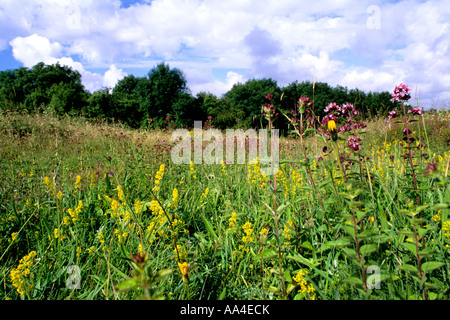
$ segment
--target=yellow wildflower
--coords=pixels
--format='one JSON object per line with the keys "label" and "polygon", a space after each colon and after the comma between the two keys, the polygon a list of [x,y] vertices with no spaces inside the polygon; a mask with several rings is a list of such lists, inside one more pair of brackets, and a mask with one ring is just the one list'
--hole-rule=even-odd
{"label": "yellow wildflower", "polygon": [[253,234],[252,223],[250,222],[246,222],[242,227],[242,228],[244,231],[245,235],[242,239],[244,243],[249,243],[253,242]]}
{"label": "yellow wildflower", "polygon": [[44,177],[44,181],[43,183],[48,187],[50,192],[53,192],[54,190],[54,184],[52,180],[48,177],[46,177],[48,176]]}
{"label": "yellow wildflower", "polygon": [[327,124],[328,124],[328,129],[330,133],[332,140],[336,142],[338,138],[338,132],[337,134],[336,124],[334,120],[329,120]]}
{"label": "yellow wildflower", "polygon": [[155,180],[154,181],[155,185],[153,189],[151,190],[155,191],[159,191],[160,189],[160,182],[162,179],[164,175],[164,171],[165,167],[164,164],[161,164],[160,167],[155,176]]}
{"label": "yellow wildflower", "polygon": [[76,191],[80,189],[81,189],[81,185],[80,187],[81,181],[81,176],[79,175],[76,176],[75,187]]}
{"label": "yellow wildflower", "polygon": [[11,270],[10,275],[10,280],[18,293],[22,298],[26,292],[32,289],[32,285],[27,285],[27,279],[31,272],[30,268],[32,267],[34,261],[31,259],[37,256],[36,251],[31,251],[28,255],[24,256],[19,262],[19,265]]}
{"label": "yellow wildflower", "polygon": [[187,262],[182,262],[184,263],[178,263],[179,268],[182,275],[182,278],[185,283],[188,279],[188,275],[187,277],[188,271],[188,266]]}
{"label": "yellow wildflower", "polygon": [[237,230],[236,223],[237,219],[237,215],[236,212],[232,211],[234,212],[231,213],[232,215],[229,220],[229,226],[228,230],[231,231],[235,231]]}
{"label": "yellow wildflower", "polygon": [[310,299],[315,299],[314,295],[311,294],[315,292],[315,290],[314,286],[310,283],[311,284],[308,284],[305,278],[306,275],[308,275],[308,271],[302,269],[298,271],[296,275],[292,278],[297,284],[300,288],[299,287],[298,293],[305,295],[310,297]]}

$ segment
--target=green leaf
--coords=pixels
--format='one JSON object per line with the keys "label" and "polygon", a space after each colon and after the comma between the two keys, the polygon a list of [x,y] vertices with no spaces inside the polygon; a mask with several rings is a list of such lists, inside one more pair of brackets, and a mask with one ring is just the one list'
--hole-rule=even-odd
{"label": "green leaf", "polygon": [[449,209],[449,204],[445,203],[439,203],[441,204],[437,204],[431,207],[430,210],[438,210]]}
{"label": "green leaf", "polygon": [[309,191],[313,191],[313,188],[311,186],[307,185],[302,185],[304,186],[298,186],[297,189],[305,190]]}
{"label": "green leaf", "polygon": [[375,244],[366,244],[368,245],[364,245],[360,248],[360,252],[362,255],[366,255],[371,253],[377,250],[378,248],[379,247]]}
{"label": "green leaf", "polygon": [[170,275],[173,271],[172,269],[166,269],[158,271],[155,275],[155,279],[153,280],[158,281]]}
{"label": "green leaf", "polygon": [[443,262],[431,261],[430,262],[426,262],[422,264],[421,268],[423,272],[429,272],[435,269],[442,267],[444,264]]}
{"label": "green leaf", "polygon": [[362,232],[358,234],[358,239],[363,239],[374,235],[375,234],[374,231],[369,229],[370,230],[365,230]]}
{"label": "green leaf", "polygon": [[282,204],[279,206],[278,206],[277,210],[277,214],[280,215],[281,215],[284,210],[288,208],[286,207],[288,207],[292,204],[290,202],[286,202],[288,203]]}
{"label": "green leaf", "polygon": [[426,219],[422,218],[412,218],[411,221],[412,224],[415,225],[419,225],[427,221]]}
{"label": "green leaf", "polygon": [[305,241],[302,245],[303,248],[308,249],[312,251],[314,251],[314,249],[312,245],[309,241]]}
{"label": "green leaf", "polygon": [[218,239],[217,235],[214,230],[212,225],[206,218],[202,213],[201,216],[202,218],[208,233],[213,240],[217,240]]}
{"label": "green leaf", "polygon": [[255,260],[262,260],[275,258],[277,255],[275,251],[268,249],[264,249],[264,250],[252,258]]}
{"label": "green leaf", "polygon": [[360,278],[354,277],[350,277],[345,280],[345,281],[352,284],[357,285],[363,286],[364,285],[362,280]]}
{"label": "green leaf", "polygon": [[419,238],[420,237],[422,237],[429,231],[433,229],[429,227],[425,228],[419,227],[417,229]]}
{"label": "green leaf", "polygon": [[426,248],[423,250],[419,251],[419,256],[421,257],[429,255],[435,253],[435,250],[430,248]]}
{"label": "green leaf", "polygon": [[412,243],[405,242],[401,244],[415,255],[417,255],[417,249],[416,245]]}
{"label": "green leaf", "polygon": [[351,244],[351,241],[349,239],[343,238],[341,239],[335,240],[327,242],[324,246],[328,247],[345,247]]}
{"label": "green leaf", "polygon": [[409,272],[413,272],[418,273],[418,269],[414,266],[407,264],[403,264],[396,267],[398,268],[398,269]]}
{"label": "green leaf", "polygon": [[226,296],[226,287],[224,287],[222,291],[217,300],[223,300]]}
{"label": "green leaf", "polygon": [[139,284],[137,279],[133,278],[129,278],[116,286],[116,289],[122,291],[132,289],[138,286]]}
{"label": "green leaf", "polygon": [[357,252],[353,249],[345,247],[343,248],[342,249],[346,255],[350,257],[350,258],[357,259]]}
{"label": "green leaf", "polygon": [[355,238],[355,230],[353,226],[345,225],[342,226],[342,227],[348,234],[354,238]]}

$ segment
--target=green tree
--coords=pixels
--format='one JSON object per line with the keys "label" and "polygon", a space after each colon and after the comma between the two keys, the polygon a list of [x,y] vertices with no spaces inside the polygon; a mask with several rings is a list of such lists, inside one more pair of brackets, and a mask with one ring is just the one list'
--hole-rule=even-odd
{"label": "green tree", "polygon": [[114,105],[113,97],[108,88],[103,88],[96,91],[90,95],[88,99],[88,103],[86,107],[83,111],[83,113],[86,117],[93,118],[98,118],[100,119],[105,118],[109,118],[113,117]]}
{"label": "green tree", "polygon": [[128,75],[117,83],[112,92],[111,111],[105,115],[108,117],[118,119],[123,121],[134,127],[137,127],[143,124],[147,117],[146,111],[143,107],[144,101],[143,103],[142,90],[146,85],[147,79],[145,78],[136,77],[133,75]]}
{"label": "green tree", "polygon": [[[261,109],[267,101],[265,95],[272,94],[274,101],[279,101],[281,94],[281,90],[275,80],[263,78],[265,79],[252,79],[243,84],[239,83],[235,84],[223,97],[223,102],[221,105],[221,118],[229,118],[228,113],[233,114],[237,121],[237,125],[241,127],[259,127],[261,124]],[[237,118],[238,114],[244,116]],[[226,106],[227,110],[223,110],[224,106]],[[241,111],[243,112],[236,113],[236,112]]]}
{"label": "green tree", "polygon": [[186,80],[182,72],[176,68],[172,69],[164,63],[160,63],[148,73],[148,77],[139,90],[139,95],[141,99],[143,113],[145,117],[157,118],[162,119],[168,114],[172,113],[174,104],[180,99],[186,99],[186,94],[189,93]]}

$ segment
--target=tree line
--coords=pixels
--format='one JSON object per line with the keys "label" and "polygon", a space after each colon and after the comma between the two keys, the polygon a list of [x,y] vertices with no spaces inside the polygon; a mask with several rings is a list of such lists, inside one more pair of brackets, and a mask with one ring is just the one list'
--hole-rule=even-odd
{"label": "tree line", "polygon": [[[213,122],[215,128],[256,128],[262,126],[262,114],[261,109],[267,102],[266,95],[271,94],[275,106],[287,112],[295,110],[300,97],[309,97],[314,103],[311,107],[315,115],[321,118],[324,114],[324,109],[329,103],[334,102],[340,105],[346,103],[353,104],[363,119],[379,116],[385,116],[396,107],[389,92],[364,92],[358,89],[348,89],[342,86],[331,87],[328,83],[304,81],[300,82],[296,81],[282,87],[278,85],[276,80],[270,78],[254,79],[235,84],[231,89],[220,97],[208,92],[200,92],[194,96],[188,88],[186,79],[182,71],[165,63],[158,64],[144,77],[127,76],[118,82],[114,88],[104,88],[92,93],[86,90],[81,81],[81,73],[67,66],[58,64],[49,65],[39,63],[30,68],[25,67],[0,72],[0,108],[26,110],[30,112],[50,112],[56,115],[79,115],[92,119],[103,119],[109,121],[120,121],[136,128],[144,128],[193,127],[194,121]],[[276,126],[281,129],[286,128],[287,122],[279,115]]]}

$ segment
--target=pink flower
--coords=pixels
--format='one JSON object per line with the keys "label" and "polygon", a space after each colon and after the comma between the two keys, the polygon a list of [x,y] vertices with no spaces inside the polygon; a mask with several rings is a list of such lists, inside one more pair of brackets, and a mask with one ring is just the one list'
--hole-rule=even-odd
{"label": "pink flower", "polygon": [[344,104],[341,109],[342,115],[344,117],[348,117],[352,112],[354,115],[358,115],[358,111],[356,110],[352,104]]}
{"label": "pink flower", "polygon": [[309,103],[309,99],[310,101],[309,97],[300,97],[299,99],[299,103]]}
{"label": "pink flower", "polygon": [[424,114],[422,112],[422,108],[420,107],[416,107],[411,109],[408,111],[408,113],[412,113],[414,115],[420,115]]}
{"label": "pink flower", "polygon": [[411,89],[410,87],[405,84],[401,83],[399,85],[395,87],[393,92],[392,94],[393,98],[391,100],[392,102],[400,100],[406,101],[410,99],[411,97],[410,93]]}
{"label": "pink flower", "polygon": [[267,94],[265,98],[269,100],[272,100],[273,96],[272,94]]}
{"label": "pink flower", "polygon": [[347,147],[355,151],[359,151],[360,149],[359,141],[360,143],[362,140],[361,138],[357,137],[352,137],[348,139],[347,143]]}
{"label": "pink flower", "polygon": [[388,119],[390,120],[397,117],[398,115],[397,111],[394,110],[389,113],[389,117]]}
{"label": "pink flower", "polygon": [[341,109],[337,104],[333,102],[334,103],[330,103],[324,110],[325,113],[331,113],[329,114],[336,112],[341,112]]}

